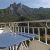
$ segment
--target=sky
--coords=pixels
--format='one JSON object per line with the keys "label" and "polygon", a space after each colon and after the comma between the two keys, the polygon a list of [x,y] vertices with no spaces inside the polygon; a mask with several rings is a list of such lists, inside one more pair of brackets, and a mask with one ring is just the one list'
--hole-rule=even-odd
{"label": "sky", "polygon": [[29,7],[34,8],[44,7],[45,8],[50,8],[50,0],[0,0],[0,9],[2,9],[6,8],[10,6],[10,4],[14,4],[12,3],[16,2],[16,4],[21,2],[23,4]]}

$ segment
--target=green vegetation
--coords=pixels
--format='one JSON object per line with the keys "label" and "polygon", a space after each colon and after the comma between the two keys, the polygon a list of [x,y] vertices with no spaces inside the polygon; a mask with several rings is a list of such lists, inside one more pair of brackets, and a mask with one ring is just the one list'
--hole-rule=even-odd
{"label": "green vegetation", "polygon": [[[4,9],[0,9],[0,22],[10,22],[17,21],[21,21],[34,20],[46,19],[50,19],[50,8],[42,8],[44,7],[36,8],[30,8],[24,5],[23,4],[21,9],[20,3],[18,4],[15,3],[15,4],[10,5],[8,8]],[[12,11],[11,9],[11,5],[13,9]]]}

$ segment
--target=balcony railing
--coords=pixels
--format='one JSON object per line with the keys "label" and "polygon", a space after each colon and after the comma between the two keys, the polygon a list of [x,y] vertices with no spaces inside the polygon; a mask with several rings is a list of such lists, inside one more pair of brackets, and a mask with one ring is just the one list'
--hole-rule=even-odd
{"label": "balcony railing", "polygon": [[[12,32],[21,32],[21,33],[24,32],[24,33],[28,33],[29,34],[29,33],[36,34],[38,35],[38,40],[41,41],[42,38],[43,37],[45,40],[44,40],[47,45],[47,40],[48,38],[47,38],[47,32],[48,30],[47,29],[50,29],[50,27],[49,26],[50,24],[48,26],[48,23],[50,23],[50,20],[38,20],[38,21],[22,21],[22,22],[8,22],[6,23],[6,22],[4,23],[4,22],[0,23],[0,28],[9,27],[12,30]],[[38,24],[36,24],[36,25],[40,24],[41,26],[33,26],[34,25],[34,23],[38,23]],[[42,30],[44,30],[44,35],[43,33]],[[43,34],[43,36],[40,35]],[[36,29],[37,31],[35,31]],[[30,23],[33,23],[33,24]],[[43,26],[44,23],[44,26]],[[32,25],[30,26],[30,25]],[[42,24],[41,23],[42,23]],[[42,32],[42,33],[41,33]]]}

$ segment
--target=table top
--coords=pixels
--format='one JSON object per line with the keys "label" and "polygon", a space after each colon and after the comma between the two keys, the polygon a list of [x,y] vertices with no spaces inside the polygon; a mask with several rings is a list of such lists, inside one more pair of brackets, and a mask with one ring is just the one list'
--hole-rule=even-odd
{"label": "table top", "polygon": [[23,33],[16,33],[10,32],[7,32],[0,34],[0,46],[1,48],[5,47],[9,47],[15,45],[15,44],[18,45],[19,43],[30,39],[33,38],[33,34]]}

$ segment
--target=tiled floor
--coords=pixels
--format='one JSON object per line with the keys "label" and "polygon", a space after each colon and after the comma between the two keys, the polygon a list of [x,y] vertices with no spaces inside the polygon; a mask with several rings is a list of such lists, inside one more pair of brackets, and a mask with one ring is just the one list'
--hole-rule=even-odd
{"label": "tiled floor", "polygon": [[35,40],[31,42],[29,48],[29,50],[49,50],[50,48],[50,46],[43,43],[39,41]]}
{"label": "tiled floor", "polygon": [[[29,48],[27,48],[23,46],[24,47],[23,50],[48,50],[50,49],[50,46],[43,43],[39,41],[35,40],[34,41],[30,41],[30,43]],[[5,49],[0,49],[1,50],[10,50],[7,48]],[[21,45],[19,49],[20,50],[22,50],[21,47]]]}

